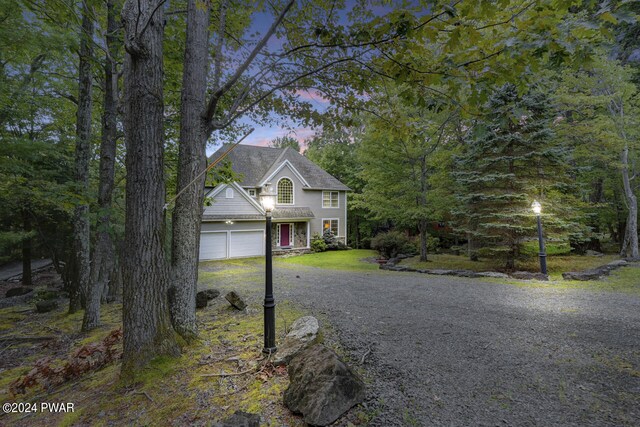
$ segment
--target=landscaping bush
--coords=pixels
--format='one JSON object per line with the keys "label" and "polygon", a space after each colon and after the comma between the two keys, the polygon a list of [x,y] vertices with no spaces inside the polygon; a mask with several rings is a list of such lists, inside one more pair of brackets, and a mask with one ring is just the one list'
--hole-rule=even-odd
{"label": "landscaping bush", "polygon": [[400,253],[415,253],[415,245],[413,245],[405,234],[395,231],[386,232],[380,233],[371,240],[371,248],[379,252],[381,256],[387,258],[387,259],[395,257]]}
{"label": "landscaping bush", "polygon": [[318,233],[314,233],[311,239],[311,249],[315,252],[323,252],[327,250],[327,245],[324,240],[322,236]]}
{"label": "landscaping bush", "polygon": [[343,242],[339,241],[330,229],[328,229],[324,232],[322,237],[326,245],[326,250],[344,250],[348,248]]}

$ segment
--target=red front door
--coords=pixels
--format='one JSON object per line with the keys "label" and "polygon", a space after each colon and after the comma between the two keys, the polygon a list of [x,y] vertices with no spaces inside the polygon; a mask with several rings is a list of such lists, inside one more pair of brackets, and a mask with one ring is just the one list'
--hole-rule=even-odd
{"label": "red front door", "polygon": [[280,246],[282,247],[289,246],[290,244],[290,225],[288,224],[281,224],[280,227]]}

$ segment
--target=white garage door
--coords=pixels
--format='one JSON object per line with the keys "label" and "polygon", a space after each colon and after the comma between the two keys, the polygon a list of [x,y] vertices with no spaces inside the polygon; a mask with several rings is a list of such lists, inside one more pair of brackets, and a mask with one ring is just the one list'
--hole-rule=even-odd
{"label": "white garage door", "polygon": [[207,260],[222,259],[227,258],[227,232],[203,232],[201,234],[199,259],[202,261]]}
{"label": "white garage door", "polygon": [[264,254],[264,231],[230,231],[230,245],[229,257],[242,257],[259,256]]}

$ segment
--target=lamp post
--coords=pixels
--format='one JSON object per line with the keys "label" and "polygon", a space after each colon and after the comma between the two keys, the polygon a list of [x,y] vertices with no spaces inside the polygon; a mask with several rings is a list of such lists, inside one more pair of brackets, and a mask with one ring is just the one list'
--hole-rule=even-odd
{"label": "lamp post", "polygon": [[275,205],[275,194],[273,193],[270,185],[266,184],[263,188],[260,194],[260,200],[266,216],[265,251],[265,288],[264,311],[264,344],[263,353],[270,355],[277,350],[275,343],[275,300],[273,295],[272,272],[272,263],[271,230],[272,219],[271,215]]}
{"label": "lamp post", "polygon": [[540,203],[535,199],[531,206],[533,210],[537,217],[537,221],[539,244],[539,255],[541,272],[546,275],[547,274],[546,255],[545,245],[542,228],[541,217],[541,213],[542,207]]}

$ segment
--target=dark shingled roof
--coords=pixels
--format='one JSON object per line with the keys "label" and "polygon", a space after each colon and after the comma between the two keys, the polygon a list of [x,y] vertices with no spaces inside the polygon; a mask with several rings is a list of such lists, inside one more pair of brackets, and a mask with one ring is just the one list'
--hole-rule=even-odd
{"label": "dark shingled roof", "polygon": [[297,219],[314,218],[315,216],[309,207],[298,207],[286,208],[278,207],[272,211],[272,217],[275,219]]}
{"label": "dark shingled roof", "polygon": [[238,221],[245,220],[264,220],[266,216],[259,214],[234,214],[230,215],[210,214],[204,214],[202,220],[205,221],[219,221],[234,220]]}
{"label": "dark shingled roof", "polygon": [[[239,184],[244,187],[258,187],[263,179],[275,171],[285,160],[289,161],[310,185],[304,189],[332,190],[341,190],[346,191],[351,190],[342,183],[305,157],[293,149],[289,147],[283,149],[279,148],[263,147],[239,144],[225,158],[231,161],[233,171],[243,176]],[[219,157],[228,149],[230,145],[224,145],[212,155],[209,160],[213,161]]]}

